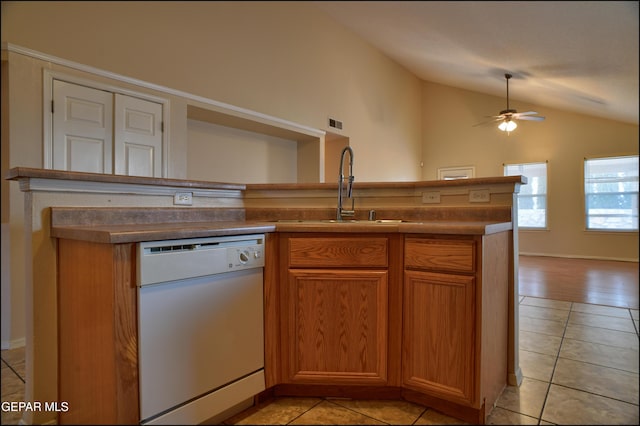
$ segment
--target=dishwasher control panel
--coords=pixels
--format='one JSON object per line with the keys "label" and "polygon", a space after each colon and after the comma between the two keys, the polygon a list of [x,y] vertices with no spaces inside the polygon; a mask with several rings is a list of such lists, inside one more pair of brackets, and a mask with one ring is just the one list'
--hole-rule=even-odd
{"label": "dishwasher control panel", "polygon": [[256,245],[254,246],[246,246],[238,248],[227,248],[227,254],[228,266],[230,270],[238,268],[243,269],[247,267],[264,266],[264,259],[263,246]]}
{"label": "dishwasher control panel", "polygon": [[239,270],[264,267],[264,234],[199,238],[143,242],[138,244],[138,255],[137,284],[140,286],[217,274]]}

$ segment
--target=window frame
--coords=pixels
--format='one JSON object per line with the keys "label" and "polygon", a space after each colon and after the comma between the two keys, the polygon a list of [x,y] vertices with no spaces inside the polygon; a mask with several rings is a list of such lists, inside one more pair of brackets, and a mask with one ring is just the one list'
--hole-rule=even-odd
{"label": "window frame", "polygon": [[[638,159],[638,154],[630,154],[626,155],[594,156],[584,158],[582,166],[582,186],[583,208],[583,225],[585,232],[608,233],[639,233],[638,227],[634,228],[601,228],[589,227],[589,218],[587,202],[588,201],[587,184],[587,165],[588,161],[598,160],[635,158]],[[638,200],[639,196],[638,192],[635,192],[636,196],[636,200]],[[636,212],[638,212],[638,207],[636,204]],[[622,182],[622,179],[621,179],[618,183]]]}
{"label": "window frame", "polygon": [[[508,167],[519,166],[527,166],[540,165],[544,164],[545,171],[546,189],[543,194],[522,195],[522,192],[517,193],[518,213],[518,230],[535,231],[549,231],[549,167],[548,160],[543,161],[503,163],[503,176],[514,176],[506,174]],[[524,198],[529,198],[539,197],[544,196],[544,226],[530,226],[521,224],[520,215],[520,200]],[[521,175],[526,176],[528,181],[527,185],[532,185],[532,179],[521,172]]]}

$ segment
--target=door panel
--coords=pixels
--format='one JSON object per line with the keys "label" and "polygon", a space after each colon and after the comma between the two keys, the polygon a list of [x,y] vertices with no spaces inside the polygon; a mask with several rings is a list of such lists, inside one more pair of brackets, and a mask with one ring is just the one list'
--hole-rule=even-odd
{"label": "door panel", "polygon": [[114,146],[115,154],[115,173],[124,175],[156,177],[161,177],[162,147],[162,105],[152,102],[115,93],[115,142]]}
{"label": "door panel", "polygon": [[105,141],[100,139],[93,139],[66,135],[66,144],[65,151],[67,157],[65,162],[73,167],[68,170],[83,172],[105,173],[104,150],[105,152]]}
{"label": "door panel", "polygon": [[53,169],[84,172],[107,173],[112,173],[112,142],[113,138],[112,129],[112,120],[113,98],[111,93],[74,84],[54,80],[53,85],[54,89],[53,140]]}
{"label": "door panel", "polygon": [[289,317],[287,328],[289,339],[289,382],[294,383],[354,384],[380,385],[387,383],[388,283],[388,271],[332,269],[325,270],[309,269],[290,269],[287,289]]}

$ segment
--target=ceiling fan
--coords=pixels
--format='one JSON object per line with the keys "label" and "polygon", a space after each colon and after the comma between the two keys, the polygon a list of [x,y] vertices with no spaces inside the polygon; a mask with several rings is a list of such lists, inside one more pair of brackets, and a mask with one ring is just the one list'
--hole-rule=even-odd
{"label": "ceiling fan", "polygon": [[511,74],[505,73],[507,92],[507,108],[495,116],[490,116],[491,120],[474,125],[474,127],[491,123],[500,122],[498,128],[503,131],[510,132],[514,130],[517,126],[516,120],[543,121],[546,117],[535,115],[539,113],[532,111],[530,111],[519,113],[514,109],[510,109],[509,104],[509,79],[513,77]]}

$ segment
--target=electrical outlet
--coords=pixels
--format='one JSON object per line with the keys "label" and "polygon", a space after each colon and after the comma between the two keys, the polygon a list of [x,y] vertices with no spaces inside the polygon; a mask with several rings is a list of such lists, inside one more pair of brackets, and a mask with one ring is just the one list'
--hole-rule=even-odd
{"label": "electrical outlet", "polygon": [[470,190],[469,193],[469,202],[490,202],[490,193],[488,189],[479,189],[477,190]]}
{"label": "electrical outlet", "polygon": [[432,203],[440,203],[440,192],[438,191],[431,191],[429,192],[424,192],[422,195],[422,202],[431,204]]}
{"label": "electrical outlet", "polygon": [[192,193],[190,192],[179,192],[174,194],[174,205],[192,205]]}

